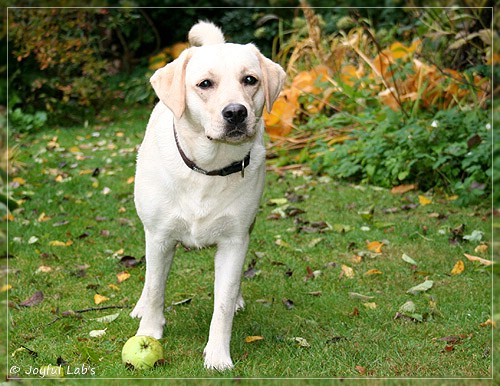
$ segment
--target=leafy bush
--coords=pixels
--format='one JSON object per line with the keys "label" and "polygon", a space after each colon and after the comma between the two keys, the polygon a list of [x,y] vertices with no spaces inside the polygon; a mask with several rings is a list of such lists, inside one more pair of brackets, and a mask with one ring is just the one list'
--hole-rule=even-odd
{"label": "leafy bush", "polygon": [[46,111],[58,117],[81,116],[83,112],[93,112],[106,97],[103,86],[105,82],[109,63],[98,55],[101,37],[92,30],[103,20],[98,9],[82,13],[74,9],[12,9],[9,38],[13,48],[12,53],[16,56],[10,81],[13,94],[9,97],[16,100],[26,114],[33,114],[37,111]]}
{"label": "leafy bush", "polygon": [[[441,111],[432,116],[414,118],[404,121],[400,113],[387,108],[378,112],[371,111],[357,117],[345,113],[339,115],[358,126],[351,133],[352,139],[331,146],[320,140],[312,152],[314,159],[312,166],[315,172],[328,174],[335,177],[351,179],[389,188],[404,183],[417,183],[420,189],[427,190],[434,188],[441,189],[450,194],[459,194],[459,203],[471,203],[488,195],[490,187],[491,169],[491,129],[487,111],[477,110],[464,112],[455,108]],[[335,125],[340,118],[335,116],[330,119],[321,118],[310,123],[310,125],[322,126]]]}
{"label": "leafy bush", "polygon": [[10,128],[17,132],[23,132],[36,131],[42,128],[45,124],[47,120],[47,116],[46,112],[42,111],[37,111],[33,114],[28,113],[24,113],[21,108],[16,108],[9,113]]}
{"label": "leafy bush", "polygon": [[[389,188],[402,184],[417,183],[422,190],[436,189],[459,196],[458,203],[472,203],[489,196],[491,183],[491,129],[487,128],[492,85],[488,64],[490,46],[483,39],[488,33],[479,15],[467,15],[468,11],[454,10],[448,14],[456,21],[448,29],[455,31],[460,27],[467,31],[466,24],[479,30],[469,35],[461,32],[456,41],[474,42],[478,38],[481,44],[476,44],[476,59],[466,68],[441,56],[438,61],[426,59],[433,37],[433,24],[422,28],[421,21],[416,19],[406,30],[411,38],[403,42],[378,38],[380,34],[373,28],[370,20],[360,18],[356,13],[337,20],[339,31],[326,34],[328,14],[319,14],[302,2],[304,19],[295,19],[292,33],[284,37],[278,58],[285,63],[291,79],[276,102],[271,113],[264,116],[269,135],[278,149],[273,151],[280,165],[295,162],[309,164],[315,173],[323,173],[357,182],[364,182]],[[423,21],[426,10],[417,10]],[[469,20],[464,24],[457,23],[459,19]]]}
{"label": "leafy bush", "polygon": [[13,8],[9,10],[10,79],[9,98],[12,117],[16,119],[11,122],[13,130],[24,128],[15,124],[20,122],[21,110],[25,120],[42,112],[47,114],[48,122],[61,125],[79,123],[92,118],[102,109],[108,107],[117,94],[109,87],[111,78],[120,72],[127,75],[137,61],[136,56],[138,52],[146,48],[153,49],[155,34],[146,29],[149,18],[142,17],[142,10],[133,8],[121,9],[89,8],[85,9],[71,8]]}

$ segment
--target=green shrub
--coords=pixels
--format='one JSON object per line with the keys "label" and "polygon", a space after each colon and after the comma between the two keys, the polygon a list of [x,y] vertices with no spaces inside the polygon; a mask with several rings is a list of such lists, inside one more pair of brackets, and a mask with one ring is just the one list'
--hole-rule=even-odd
{"label": "green shrub", "polygon": [[37,111],[45,111],[57,118],[81,117],[84,113],[93,113],[100,102],[106,99],[104,88],[109,63],[98,54],[102,38],[95,29],[102,19],[99,9],[87,10],[83,13],[77,9],[22,9],[10,9],[9,40],[15,60],[12,64],[10,87],[11,92],[10,99],[18,101],[25,114],[33,114]]}
{"label": "green shrub", "polygon": [[40,129],[45,125],[47,120],[47,116],[46,112],[42,111],[37,111],[33,114],[23,112],[21,108],[16,108],[9,113],[10,129],[17,132],[23,132],[36,131]]}
{"label": "green shrub", "polygon": [[404,120],[402,114],[386,108],[378,112],[369,112],[355,117],[348,114],[338,114],[332,118],[319,118],[309,124],[318,126],[333,125],[341,118],[344,126],[346,119],[357,127],[352,133],[353,139],[336,145],[332,148],[320,140],[313,151],[314,160],[312,165],[315,172],[328,174],[332,176],[382,186],[387,188],[406,183],[417,183],[420,189],[425,191],[434,188],[441,189],[447,193],[459,195],[458,203],[473,203],[489,194],[491,174],[491,128],[489,124],[488,112],[483,110],[461,111],[456,108],[437,112],[434,116],[423,116]]}
{"label": "green shrub", "polygon": [[112,94],[114,99],[122,101],[128,106],[132,106],[138,104],[142,104],[146,103],[151,105],[155,102],[156,95],[148,79],[153,75],[154,71],[147,68],[146,64],[139,66],[130,73],[120,73],[110,78],[109,82],[107,86]]}
{"label": "green shrub", "polygon": [[[9,12],[9,63],[10,67],[9,90],[9,104],[11,116],[19,120],[20,112],[27,118],[43,112],[47,114],[48,123],[62,125],[81,123],[94,117],[100,111],[121,100],[110,86],[112,78],[117,74],[130,75],[134,65],[140,62],[137,58],[140,50],[152,50],[155,37],[140,9],[132,8],[121,9],[89,8],[11,8]],[[19,126],[11,122],[14,129]]]}

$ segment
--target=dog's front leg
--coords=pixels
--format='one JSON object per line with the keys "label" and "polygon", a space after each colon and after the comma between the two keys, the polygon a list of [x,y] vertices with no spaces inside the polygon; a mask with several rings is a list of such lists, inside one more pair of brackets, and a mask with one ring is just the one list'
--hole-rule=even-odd
{"label": "dog's front leg", "polygon": [[175,246],[175,242],[167,242],[155,237],[152,233],[146,230],[146,271],[144,287],[139,300],[130,315],[133,317],[141,318],[140,325],[136,335],[142,335],[151,336],[157,339],[162,337],[165,322],[164,311],[164,298],[166,282],[174,254]]}
{"label": "dog's front leg", "polygon": [[233,368],[233,365],[230,354],[230,346],[233,318],[235,313],[237,300],[242,301],[240,293],[240,284],[243,265],[248,246],[248,236],[241,240],[231,240],[219,243],[215,259],[214,309],[210,328],[209,339],[204,351],[205,359],[204,363],[206,368],[219,370],[220,371]]}

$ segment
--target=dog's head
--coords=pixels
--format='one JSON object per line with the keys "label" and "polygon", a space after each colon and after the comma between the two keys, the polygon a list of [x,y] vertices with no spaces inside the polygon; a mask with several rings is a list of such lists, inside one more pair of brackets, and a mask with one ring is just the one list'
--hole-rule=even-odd
{"label": "dog's head", "polygon": [[201,131],[210,139],[227,142],[240,142],[253,138],[265,106],[269,112],[284,83],[285,73],[279,65],[263,56],[253,44],[244,45],[225,43],[221,32],[214,24],[201,22],[192,27],[188,37],[193,47],[187,49],[175,60],[155,72],[151,79],[151,83],[159,98],[173,113],[177,120],[184,119],[189,122],[189,126]]}

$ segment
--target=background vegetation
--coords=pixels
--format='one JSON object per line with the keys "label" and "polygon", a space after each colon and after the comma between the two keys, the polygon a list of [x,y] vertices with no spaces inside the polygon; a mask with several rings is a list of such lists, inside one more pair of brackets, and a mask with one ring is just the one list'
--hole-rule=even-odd
{"label": "background vegetation", "polygon": [[[41,9],[13,8],[9,10],[9,118],[11,131],[17,134],[41,130],[48,125],[62,126],[99,120],[99,113],[137,104],[151,105],[155,98],[147,80],[154,70],[176,57],[185,46],[185,32],[199,18],[210,19],[222,26],[229,41],[255,42],[265,54],[281,62],[289,74],[289,83],[266,121],[274,145],[269,153],[277,165],[300,164],[315,173],[388,187],[404,184],[417,184],[423,190],[436,189],[456,198],[458,204],[476,203],[490,198],[492,172],[489,151],[492,147],[492,69],[498,72],[497,54],[493,52],[492,41],[498,38],[491,28],[494,22],[491,4],[485,1],[482,8],[441,8],[425,10],[421,8],[314,8],[279,2],[269,4],[257,1],[248,8],[204,8],[202,12],[194,8],[102,8],[82,9],[75,8]],[[238,1],[223,3],[229,7],[240,5]],[[110,1],[109,6],[124,5]],[[200,1],[196,6],[210,6]]]}

